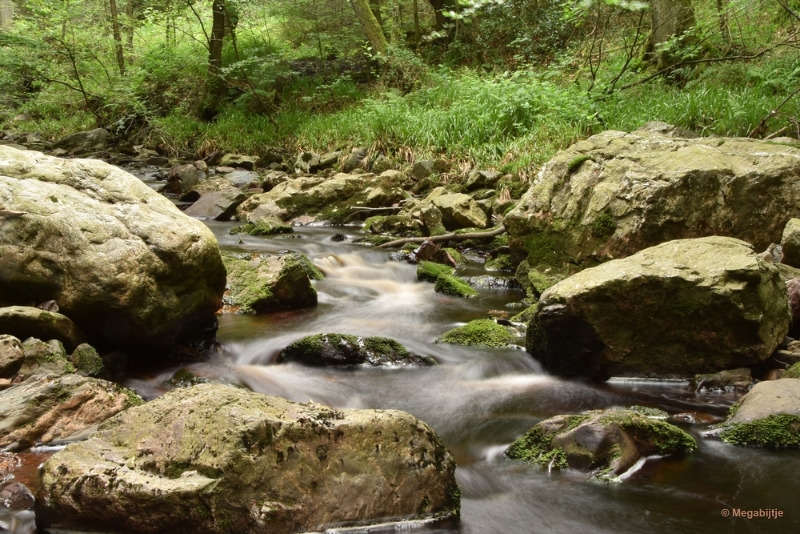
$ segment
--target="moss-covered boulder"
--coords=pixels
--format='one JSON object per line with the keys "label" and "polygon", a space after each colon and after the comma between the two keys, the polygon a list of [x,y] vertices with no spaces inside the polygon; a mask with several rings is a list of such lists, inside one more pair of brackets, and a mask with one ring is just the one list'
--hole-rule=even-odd
{"label": "moss-covered boulder", "polygon": [[394,339],[382,337],[364,337],[342,334],[329,333],[307,336],[291,344],[282,351],[278,358],[278,363],[289,363],[293,362],[313,366],[337,366],[368,365],[372,366],[403,365],[425,366],[438,364],[433,358],[413,353]]}
{"label": "moss-covered boulder", "polygon": [[293,227],[283,223],[274,218],[272,219],[262,219],[255,223],[248,223],[234,227],[228,232],[232,235],[241,234],[245,234],[257,236],[263,236],[285,234],[293,233]]}
{"label": "moss-covered boulder", "polygon": [[491,319],[481,319],[471,321],[465,325],[446,332],[436,341],[456,345],[471,346],[504,347],[514,344],[520,337],[509,327],[501,325]]}
{"label": "moss-covered boulder", "polygon": [[685,377],[755,364],[769,357],[785,337],[790,319],[785,287],[775,266],[762,260],[747,243],[725,236],[667,242],[620,260],[616,260],[582,271],[551,287],[541,295],[538,310],[528,329],[527,349],[552,372],[566,376],[584,376],[599,380],[614,376],[635,375],[680,376]]}
{"label": "moss-covered boulder", "polygon": [[407,413],[390,410],[338,410],[314,404],[300,404],[223,385],[204,384],[175,390],[142,406],[132,408],[102,425],[92,437],[58,452],[43,465],[37,500],[37,523],[46,528],[121,532],[274,533],[321,531],[330,526],[363,525],[391,520],[445,518],[459,515],[460,493],[455,477],[455,461],[431,428]]}
{"label": "moss-covered boulder", "polygon": [[775,448],[786,447],[800,447],[800,378],[782,378],[778,380],[759,382],[735,405],[729,418],[716,429],[709,433],[708,437],[718,437],[725,442],[740,445]]}
{"label": "moss-covered boulder", "polygon": [[317,303],[317,293],[311,283],[311,278],[322,274],[301,254],[271,255],[223,253],[223,257],[228,274],[228,288],[224,298],[225,304],[242,313],[262,313],[283,309],[314,307]]}
{"label": "moss-covered boulder", "polygon": [[6,450],[24,450],[38,442],[45,443],[78,435],[130,407],[143,403],[142,399],[132,391],[107,381],[73,374],[58,375],[38,373],[19,384],[0,392],[0,446]]}
{"label": "moss-covered boulder", "polygon": [[61,375],[75,372],[76,368],[68,358],[66,350],[61,342],[54,339],[46,342],[35,338],[28,338],[22,344],[24,359],[22,365],[18,370],[17,377],[26,379],[35,375]]}
{"label": "moss-covered boulder", "polygon": [[800,378],[800,362],[792,364],[782,375],[781,378]]}
{"label": "moss-covered boulder", "polygon": [[418,264],[417,271],[417,276],[418,280],[423,281],[434,282],[434,291],[449,295],[470,298],[480,294],[467,283],[454,275],[455,270],[450,266],[432,262],[423,261]]}
{"label": "moss-covered boulder", "polygon": [[442,215],[442,222],[445,228],[449,230],[454,230],[462,228],[486,228],[488,219],[485,213],[471,196],[460,193],[450,193],[433,196],[429,195],[428,199],[434,206],[438,208]]}
{"label": "moss-covered boulder", "polygon": [[69,357],[70,362],[72,363],[78,373],[87,376],[96,377],[101,375],[104,370],[104,364],[102,359],[94,347],[88,344],[81,344],[75,349]]}
{"label": "moss-covered boulder", "polygon": [[427,200],[414,200],[405,203],[402,209],[396,215],[382,215],[371,217],[365,220],[364,231],[376,234],[390,234],[396,236],[411,237],[434,236],[446,233],[446,229],[442,223],[442,213],[433,203]]}
{"label": "moss-covered boulder", "polygon": [[739,369],[725,370],[716,373],[702,374],[695,375],[692,381],[692,386],[695,391],[736,391],[742,393],[747,391],[753,386],[753,380],[750,368],[737,368]]}
{"label": "moss-covered boulder", "polygon": [[0,307],[0,334],[11,335],[22,340],[32,337],[47,339],[57,339],[65,345],[68,350],[72,350],[85,341],[85,336],[78,326],[69,318],[59,313],[55,313],[33,307],[23,306]]}
{"label": "moss-covered boulder", "polygon": [[788,219],[800,216],[800,149],[746,138],[678,138],[647,131],[626,132],[606,131],[579,142],[560,152],[543,166],[530,188],[503,221],[510,234],[510,244],[516,263],[526,258],[531,266],[570,267],[623,257],[669,240],[717,235],[736,237],[754,244],[757,250],[763,250],[772,242],[777,242]]}
{"label": "moss-covered boulder", "polygon": [[665,422],[662,416],[650,417],[646,411],[631,409],[613,409],[578,415],[560,415],[540,422],[510,446],[505,453],[508,458],[526,462],[548,468],[570,468],[589,472],[593,478],[612,480],[626,472],[644,458],[654,455],[662,456],[690,452],[697,448],[693,438],[677,427]]}
{"label": "moss-covered boulder", "polygon": [[0,145],[0,204],[6,212],[0,219],[0,298],[4,303],[24,305],[30,302],[57,301],[61,313],[76,323],[93,345],[104,348],[141,349],[142,354],[155,354],[202,332],[220,306],[225,282],[225,271],[214,235],[204,224],[185,215],[171,202],[128,173],[98,160],[66,160]]}

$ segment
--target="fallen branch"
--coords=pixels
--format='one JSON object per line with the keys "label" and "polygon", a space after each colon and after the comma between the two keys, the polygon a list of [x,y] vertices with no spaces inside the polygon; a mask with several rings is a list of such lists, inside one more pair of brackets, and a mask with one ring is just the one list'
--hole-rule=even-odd
{"label": "fallen branch", "polygon": [[501,225],[497,228],[485,232],[463,233],[452,233],[443,235],[428,237],[421,237],[405,238],[392,241],[386,243],[378,246],[378,248],[383,248],[398,247],[408,243],[421,243],[428,241],[435,243],[450,241],[463,241],[471,239],[482,239],[494,237],[502,234],[506,232],[505,227]]}

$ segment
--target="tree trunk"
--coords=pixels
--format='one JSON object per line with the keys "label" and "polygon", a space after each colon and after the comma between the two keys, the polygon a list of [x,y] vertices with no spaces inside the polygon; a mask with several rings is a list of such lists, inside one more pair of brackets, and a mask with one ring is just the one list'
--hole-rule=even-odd
{"label": "tree trunk", "polygon": [[370,8],[378,23],[383,29],[384,23],[382,18],[380,0],[369,0]]}
{"label": "tree trunk", "polygon": [[415,37],[415,47],[418,47],[421,40],[421,33],[419,19],[419,15],[418,0],[413,0],[413,14]]}
{"label": "tree trunk", "polygon": [[133,53],[133,44],[135,24],[134,18],[137,5],[134,0],[127,0],[125,7],[126,23],[124,27],[126,34],[127,48],[129,53]]}
{"label": "tree trunk", "polygon": [[116,57],[119,70],[121,76],[124,76],[125,72],[125,64],[121,31],[116,0],[110,0],[110,9],[112,24],[113,35],[115,43]]}
{"label": "tree trunk", "polygon": [[361,24],[371,46],[377,54],[385,55],[388,45],[386,38],[380,25],[371,10],[369,5],[368,0],[350,0],[356,16]]}
{"label": "tree trunk", "polygon": [[211,34],[209,38],[209,53],[208,72],[214,76],[218,74],[222,64],[222,57],[223,41],[225,29],[225,0],[213,0],[212,7],[213,14]]}
{"label": "tree trunk", "polygon": [[652,28],[651,35],[647,47],[648,55],[657,62],[660,68],[668,66],[676,60],[667,54],[657,52],[658,46],[675,36],[679,36],[695,25],[694,11],[690,0],[651,0],[650,5]]}
{"label": "tree trunk", "polygon": [[12,0],[0,0],[0,31],[10,31],[13,21],[13,8],[14,8]]}
{"label": "tree trunk", "polygon": [[716,4],[718,15],[718,20],[719,24],[720,32],[723,38],[726,43],[730,44],[732,38],[727,18],[727,9],[723,5],[723,0],[716,0]]}
{"label": "tree trunk", "polygon": [[429,0],[430,5],[433,7],[435,16],[435,30],[439,31],[443,30],[447,19],[444,15],[444,10],[453,10],[456,8],[456,4],[455,0]]}

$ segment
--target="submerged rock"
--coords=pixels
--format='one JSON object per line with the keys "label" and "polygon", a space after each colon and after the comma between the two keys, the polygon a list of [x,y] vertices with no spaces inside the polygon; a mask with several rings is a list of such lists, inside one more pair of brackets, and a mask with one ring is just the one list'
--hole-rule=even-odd
{"label": "submerged rock", "polygon": [[752,243],[759,251],[776,242],[788,220],[800,214],[800,149],[747,138],[706,138],[684,139],[643,131],[631,132],[606,131],[563,150],[543,166],[530,188],[517,205],[503,220],[510,237],[510,245],[516,262],[526,259],[532,267],[544,265],[560,268],[622,257],[669,240],[717,235],[735,237]]}
{"label": "submerged rock", "polygon": [[650,417],[638,410],[628,409],[613,409],[578,415],[560,415],[540,422],[510,446],[505,453],[508,458],[546,467],[563,469],[569,468],[590,472],[592,477],[603,480],[611,480],[623,474],[643,459],[655,455],[663,456],[694,451],[697,447],[694,439],[679,428],[663,421],[661,417]]}
{"label": "submerged rock", "polygon": [[0,146],[0,206],[15,214],[0,216],[0,293],[8,304],[20,304],[56,300],[62,313],[75,322],[93,345],[106,348],[145,349],[149,353],[158,353],[194,335],[213,318],[220,306],[225,280],[225,272],[215,237],[202,223],[184,215],[168,200],[131,175],[117,168],[96,160],[65,160]]}
{"label": "submerged rock", "polygon": [[433,358],[413,353],[401,344],[393,339],[382,337],[361,337],[350,335],[329,333],[307,336],[291,344],[282,351],[278,358],[278,363],[285,363],[294,362],[312,366],[367,365],[375,366],[388,365],[408,365],[425,366],[438,364]]}
{"label": "submerged rock", "polygon": [[698,374],[693,378],[692,385],[695,391],[709,390],[710,391],[732,391],[745,392],[751,388],[753,384],[753,380],[750,368],[737,368],[739,369],[726,370],[710,374]]}
{"label": "submerged rock", "polygon": [[104,424],[88,440],[68,446],[44,463],[37,500],[37,521],[42,527],[152,533],[169,532],[223,533],[228,532],[274,533],[321,531],[330,526],[365,525],[381,521],[459,516],[460,492],[454,476],[456,462],[430,427],[407,413],[390,410],[337,410],[313,404],[298,404],[228,386],[203,384],[191,388],[177,389],[145,405],[127,410]]}
{"label": "submerged rock", "polygon": [[778,380],[761,382],[757,384],[732,407],[730,417],[716,429],[707,433],[705,437],[717,437],[725,442],[740,445],[775,448],[786,447],[800,447],[800,378],[782,378]]}
{"label": "submerged rock", "polygon": [[133,392],[107,381],[73,374],[59,376],[43,373],[31,377],[19,384],[0,392],[0,447],[15,451],[27,449],[37,443],[47,443],[59,439],[66,439],[83,432],[126,409],[143,403],[142,399]]}
{"label": "submerged rock", "polygon": [[471,346],[504,347],[512,345],[522,337],[514,328],[501,325],[490,319],[480,319],[471,321],[465,325],[446,332],[436,341],[438,342],[458,345]]}
{"label": "submerged rock", "polygon": [[235,307],[242,313],[263,313],[280,309],[314,307],[317,303],[317,293],[313,286],[309,274],[315,278],[319,272],[309,271],[309,260],[302,261],[300,254],[289,254],[280,256],[251,254],[238,254],[224,253],[223,257],[228,274],[228,290],[224,298],[226,305]]}
{"label": "submerged rock", "polygon": [[599,380],[625,375],[689,376],[754,364],[768,358],[785,337],[790,319],[784,284],[777,269],[757,256],[748,244],[732,238],[710,237],[701,239],[672,241],[643,251],[625,259],[612,261],[583,271],[553,286],[542,294],[537,311],[528,329],[527,349],[553,373],[568,376],[584,376]]}

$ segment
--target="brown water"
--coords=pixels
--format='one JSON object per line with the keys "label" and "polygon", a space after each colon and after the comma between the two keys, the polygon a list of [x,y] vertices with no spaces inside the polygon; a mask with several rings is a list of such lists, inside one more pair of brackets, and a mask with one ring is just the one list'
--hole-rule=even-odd
{"label": "brown water", "polygon": [[[595,385],[549,377],[524,350],[471,348],[433,343],[438,335],[469,320],[486,317],[488,312],[514,314],[522,293],[515,290],[483,290],[477,299],[462,299],[435,294],[432,284],[416,283],[414,266],[391,261],[387,252],[350,243],[358,234],[355,228],[298,228],[294,236],[236,238],[227,234],[231,223],[209,223],[224,250],[273,253],[290,250],[304,253],[326,273],[326,279],[315,283],[321,301],[315,309],[258,316],[221,315],[219,336],[226,353],[214,361],[190,366],[192,372],[217,380],[244,384],[252,390],[304,402],[309,400],[341,408],[404,409],[433,426],[459,461],[457,475],[463,494],[461,521],[417,527],[406,525],[356,530],[360,532],[415,531],[441,534],[582,533],[800,532],[799,491],[800,451],[772,451],[740,448],[700,439],[701,425],[682,427],[698,439],[699,452],[685,457],[651,460],[624,482],[613,484],[587,482],[581,473],[550,472],[504,460],[502,450],[543,417],[598,408],[636,404],[660,408],[672,413],[696,411],[722,417],[736,397],[732,395],[691,393],[683,383],[643,381]],[[273,364],[281,349],[302,336],[324,332],[392,336],[413,351],[434,356],[442,365],[430,368],[363,368],[342,370]],[[162,384],[176,369],[167,369],[155,376],[127,382],[148,398],[163,393]],[[779,519],[723,517],[723,510],[779,509],[785,515]],[[477,259],[458,274],[483,274],[481,263]],[[334,242],[329,238],[338,231],[348,234],[347,242]]]}

